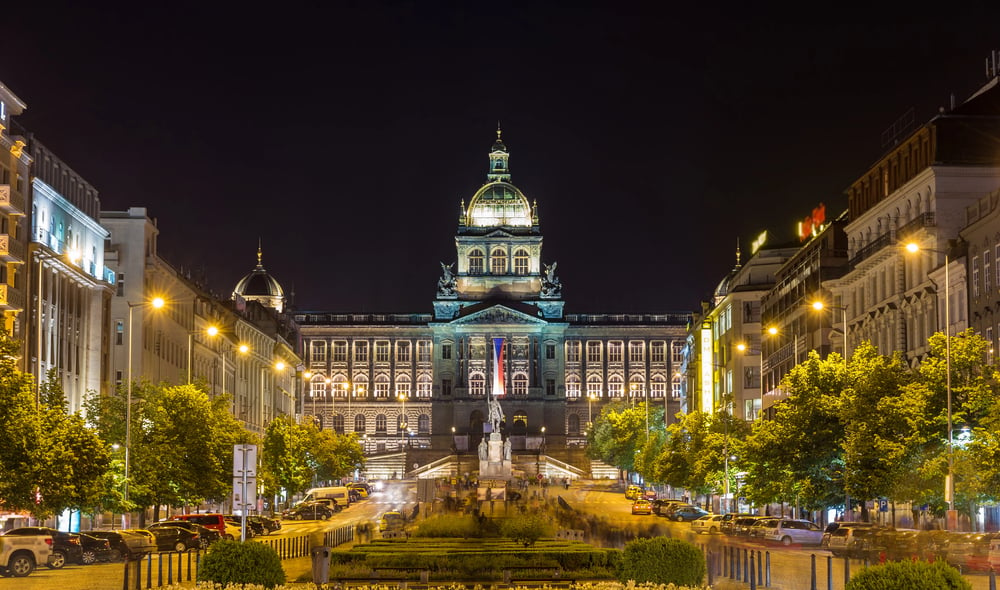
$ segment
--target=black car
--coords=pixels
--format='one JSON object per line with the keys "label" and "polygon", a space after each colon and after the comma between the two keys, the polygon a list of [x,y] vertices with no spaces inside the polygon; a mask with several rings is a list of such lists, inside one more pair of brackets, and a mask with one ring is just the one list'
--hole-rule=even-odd
{"label": "black car", "polygon": [[141,534],[117,530],[109,531],[105,530],[85,531],[85,534],[102,539],[107,539],[114,558],[134,560],[157,549],[153,540]]}
{"label": "black car", "polygon": [[99,562],[106,562],[116,558],[120,555],[117,551],[113,551],[111,547],[108,539],[102,538],[85,533],[80,533],[80,540],[82,548],[81,563],[85,565],[90,565]]}
{"label": "black car", "polygon": [[50,527],[31,526],[12,529],[3,534],[10,536],[35,536],[40,535],[49,536],[53,539],[52,550],[46,565],[50,568],[55,569],[62,568],[67,562],[83,564],[83,550],[79,534],[60,531]]}
{"label": "black car", "polygon": [[[246,537],[249,538],[256,536],[265,534],[263,525],[259,520],[255,520],[250,516],[246,516]],[[242,527],[243,517],[236,515],[225,515],[226,522],[236,527]]]}
{"label": "black car", "polygon": [[158,551],[175,551],[180,552],[193,549],[206,548],[208,544],[196,527],[209,530],[194,523],[188,523],[181,521],[172,521],[168,522],[160,522],[148,525],[147,529],[154,534]]}
{"label": "black car", "polygon": [[258,524],[263,532],[260,534],[270,534],[270,533],[281,529],[281,523],[279,519],[277,519],[261,515],[248,515],[248,522],[254,522]]}
{"label": "black car", "polygon": [[315,502],[303,502],[283,512],[283,518],[291,520],[327,520],[334,514],[334,510],[326,504],[322,502],[317,501]]}

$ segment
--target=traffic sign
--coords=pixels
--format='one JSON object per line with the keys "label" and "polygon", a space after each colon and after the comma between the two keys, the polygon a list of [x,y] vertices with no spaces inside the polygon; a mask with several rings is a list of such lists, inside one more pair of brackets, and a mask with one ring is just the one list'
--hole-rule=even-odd
{"label": "traffic sign", "polygon": [[256,501],[257,483],[256,478],[233,477],[233,508],[245,511],[255,508]]}
{"label": "traffic sign", "polygon": [[255,477],[257,464],[257,445],[243,444],[238,444],[234,446],[233,476],[240,476],[245,475],[248,477]]}

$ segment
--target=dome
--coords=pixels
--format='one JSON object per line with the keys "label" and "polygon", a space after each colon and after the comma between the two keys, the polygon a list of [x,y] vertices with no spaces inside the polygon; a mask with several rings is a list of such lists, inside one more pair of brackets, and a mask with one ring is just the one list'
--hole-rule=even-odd
{"label": "dome", "polygon": [[467,225],[477,227],[509,226],[514,227],[532,227],[532,209],[526,197],[514,186],[506,182],[493,182],[485,185],[474,195],[469,203]]}
{"label": "dome", "polygon": [[262,263],[262,252],[259,246],[257,266],[248,274],[238,281],[233,292],[234,299],[238,297],[250,301],[255,300],[268,307],[273,308],[280,312],[283,310],[284,294],[282,287],[275,278],[268,274]]}

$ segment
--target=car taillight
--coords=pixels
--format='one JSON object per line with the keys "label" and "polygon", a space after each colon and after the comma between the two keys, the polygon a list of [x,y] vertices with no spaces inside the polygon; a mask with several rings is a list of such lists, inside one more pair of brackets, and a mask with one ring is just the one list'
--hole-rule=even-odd
{"label": "car taillight", "polygon": [[45,540],[46,543],[51,547],[53,543],[53,539],[50,537],[46,537]]}

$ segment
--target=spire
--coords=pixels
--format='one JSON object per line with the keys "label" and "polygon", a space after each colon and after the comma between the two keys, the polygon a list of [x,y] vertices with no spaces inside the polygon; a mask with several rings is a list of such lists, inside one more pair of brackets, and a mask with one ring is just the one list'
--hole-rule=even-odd
{"label": "spire", "polygon": [[262,238],[259,237],[258,241],[260,242],[258,244],[257,259],[258,260],[257,265],[258,267],[262,267]]}
{"label": "spire", "polygon": [[737,238],[736,243],[736,268],[740,268],[741,264],[741,255],[740,242],[739,238]]}
{"label": "spire", "polygon": [[501,139],[502,133],[499,120],[496,132],[497,137],[492,147],[490,154],[490,168],[487,176],[489,182],[510,182],[510,177],[508,163],[509,154],[507,149]]}

